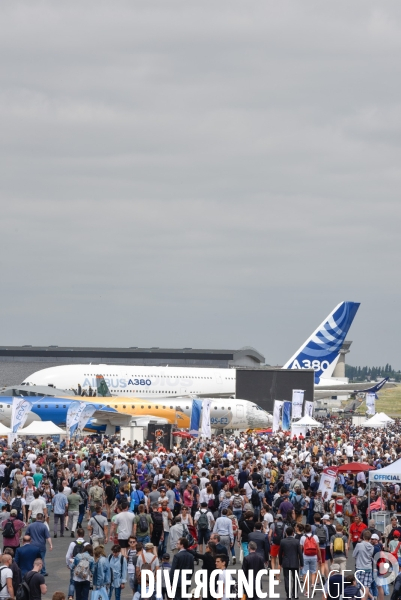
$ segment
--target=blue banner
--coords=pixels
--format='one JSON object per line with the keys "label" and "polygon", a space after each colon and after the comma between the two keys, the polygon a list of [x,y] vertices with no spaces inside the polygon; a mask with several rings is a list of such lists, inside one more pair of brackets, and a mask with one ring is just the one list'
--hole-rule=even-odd
{"label": "blue banner", "polygon": [[202,400],[193,400],[192,405],[191,417],[190,424],[190,434],[198,437],[199,435],[200,422],[202,406]]}
{"label": "blue banner", "polygon": [[292,403],[287,401],[284,401],[283,405],[282,422],[282,430],[285,431],[290,431],[291,429],[291,415]]}

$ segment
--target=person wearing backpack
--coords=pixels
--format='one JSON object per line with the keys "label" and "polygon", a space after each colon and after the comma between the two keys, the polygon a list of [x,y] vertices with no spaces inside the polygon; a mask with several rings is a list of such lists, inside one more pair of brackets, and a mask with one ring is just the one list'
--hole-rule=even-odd
{"label": "person wearing backpack", "polygon": [[330,549],[334,562],[340,565],[340,570],[345,570],[346,566],[346,562],[348,555],[348,541],[347,536],[344,535],[343,531],[343,527],[341,524],[337,524],[335,528],[336,532],[335,535],[331,536],[330,543]]}
{"label": "person wearing backpack", "polygon": [[10,597],[13,597],[15,593],[13,586],[13,573],[11,568],[12,560],[12,556],[8,554],[4,554],[1,556],[0,573],[0,599],[4,600]]}
{"label": "person wearing backpack", "polygon": [[91,582],[91,578],[94,572],[95,564],[93,556],[93,547],[87,543],[75,557],[72,565],[73,579],[75,590],[76,600],[88,600]]}
{"label": "person wearing backpack", "polygon": [[319,544],[321,559],[321,574],[327,578],[328,574],[328,567],[326,561],[326,548],[329,544],[329,536],[327,526],[323,524],[320,515],[316,514],[314,518],[314,525],[312,525],[312,533],[317,536],[319,540]]}
{"label": "person wearing backpack", "polygon": [[291,501],[293,505],[295,515],[295,519],[297,523],[302,523],[303,513],[305,506],[305,500],[301,492],[301,487],[294,487],[294,493],[292,494]]}
{"label": "person wearing backpack", "polygon": [[114,591],[116,600],[120,600],[121,594],[121,590],[123,590],[127,581],[127,561],[121,552],[121,547],[118,545],[114,545],[111,549],[111,553],[108,558],[111,572],[111,582],[109,590],[109,599],[111,600]]}
{"label": "person wearing backpack", "polygon": [[16,600],[41,600],[42,596],[47,593],[47,587],[44,576],[41,573],[43,566],[42,560],[38,557],[34,562],[32,570],[25,575],[15,594]]}
{"label": "person wearing backpack", "polygon": [[76,531],[77,540],[71,542],[68,548],[66,555],[66,562],[67,566],[70,571],[70,579],[68,591],[68,600],[72,600],[73,598],[75,589],[73,577],[73,566],[74,560],[76,555],[82,552],[85,546],[89,545],[89,543],[85,541],[84,537],[85,533],[82,528],[78,528]]}
{"label": "person wearing backpack", "polygon": [[303,573],[306,577],[309,572],[309,576],[306,580],[306,591],[305,596],[309,597],[309,590],[310,586],[313,588],[316,578],[318,567],[320,567],[322,561],[321,556],[321,551],[319,545],[319,538],[312,533],[312,526],[309,524],[305,524],[305,532],[300,541],[300,545],[302,549],[304,566]]}
{"label": "person wearing backpack", "polygon": [[274,523],[271,524],[269,530],[270,554],[272,565],[272,569],[278,569],[278,559],[280,547],[281,540],[283,539],[285,531],[285,526],[283,522],[282,514],[277,514]]}
{"label": "person wearing backpack", "polygon": [[133,526],[133,534],[137,539],[137,541],[145,545],[145,544],[150,542],[150,537],[152,533],[153,529],[153,524],[152,519],[150,515],[145,513],[145,506],[141,503],[138,508],[138,514],[134,515]]}
{"label": "person wearing backpack", "polygon": [[208,512],[207,503],[202,501],[200,508],[196,513],[194,518],[195,524],[197,528],[198,534],[198,539],[199,551],[204,554],[204,546],[209,542],[210,538],[211,530],[213,529],[214,521],[213,516],[209,510]]}
{"label": "person wearing backpack", "polygon": [[16,496],[11,502],[11,508],[17,510],[17,515],[18,519],[22,521],[24,520],[24,516],[23,516],[25,509],[26,504],[26,500],[22,497],[23,493],[21,489],[17,487],[16,492]]}
{"label": "person wearing backpack", "polygon": [[1,522],[1,527],[3,531],[3,548],[9,547],[15,549],[20,546],[20,537],[22,530],[24,526],[24,522],[18,518],[18,514],[16,509],[12,509],[10,513],[10,518],[5,520]]}

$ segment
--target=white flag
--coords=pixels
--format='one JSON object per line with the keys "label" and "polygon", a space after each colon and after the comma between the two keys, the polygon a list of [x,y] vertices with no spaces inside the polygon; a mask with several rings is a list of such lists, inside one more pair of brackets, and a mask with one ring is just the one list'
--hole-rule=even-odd
{"label": "white flag", "polygon": [[313,417],[313,413],[314,403],[310,401],[305,401],[305,405],[304,416],[308,416]]}
{"label": "white flag", "polygon": [[292,419],[297,419],[302,417],[302,411],[304,395],[304,390],[293,390],[292,397]]}
{"label": "white flag", "polygon": [[201,436],[207,438],[211,439],[211,429],[210,414],[212,399],[205,399],[202,404],[202,415],[201,432]]}
{"label": "white flag", "polygon": [[367,413],[370,415],[375,415],[375,401],[376,397],[375,393],[367,393],[366,396],[366,401]]}
{"label": "white flag", "polygon": [[85,407],[80,416],[80,419],[78,423],[78,428],[81,432],[82,431],[92,416],[96,411],[97,410],[95,405],[86,403]]}
{"label": "white flag", "polygon": [[282,426],[282,422],[283,408],[284,402],[282,401],[275,400],[274,402],[273,417],[273,422],[272,431],[275,432],[279,430]]}
{"label": "white flag", "polygon": [[67,431],[70,437],[72,437],[77,429],[78,429],[78,425],[80,421],[81,415],[87,405],[87,403],[83,401],[73,401],[70,405],[67,412],[66,423]]}
{"label": "white flag", "polygon": [[23,427],[27,419],[29,413],[32,407],[33,403],[28,400],[24,397],[14,397],[12,403],[12,408],[11,425],[12,433],[8,434],[8,442],[10,446],[16,439],[18,430]]}

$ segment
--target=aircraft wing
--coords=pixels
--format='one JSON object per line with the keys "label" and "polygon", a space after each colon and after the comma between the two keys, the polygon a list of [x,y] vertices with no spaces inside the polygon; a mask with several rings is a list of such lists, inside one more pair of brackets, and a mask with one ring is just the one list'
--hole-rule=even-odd
{"label": "aircraft wing", "polygon": [[395,387],[396,384],[388,382],[388,377],[383,379],[375,384],[368,387],[366,383],[352,383],[340,385],[320,386],[314,389],[314,399],[326,398],[335,395],[341,395],[341,392],[345,392],[347,395],[354,396],[360,394],[362,395],[368,393],[376,393],[380,390],[390,387]]}

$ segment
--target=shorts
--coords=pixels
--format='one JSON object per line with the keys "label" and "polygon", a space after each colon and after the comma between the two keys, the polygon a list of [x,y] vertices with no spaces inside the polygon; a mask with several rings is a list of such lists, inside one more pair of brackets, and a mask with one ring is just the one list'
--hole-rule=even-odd
{"label": "shorts", "polygon": [[118,544],[119,544],[121,548],[128,548],[129,546],[129,544],[128,539],[122,539],[118,538]]}
{"label": "shorts", "polygon": [[279,553],[280,546],[275,544],[272,544],[270,550],[270,556],[273,557],[277,557]]}
{"label": "shorts", "polygon": [[361,589],[362,585],[366,588],[370,588],[371,584],[373,580],[373,574],[372,570],[355,569],[355,575],[357,576],[358,582],[357,584],[359,589]]}
{"label": "shorts", "polygon": [[208,543],[210,539],[211,534],[210,529],[203,530],[199,529],[198,530],[198,544]]}
{"label": "shorts", "polygon": [[320,548],[321,558],[322,565],[326,560],[326,548]]}
{"label": "shorts", "polygon": [[308,572],[312,574],[313,574],[317,572],[317,556],[307,556],[303,555],[304,561],[303,573],[305,576]]}

